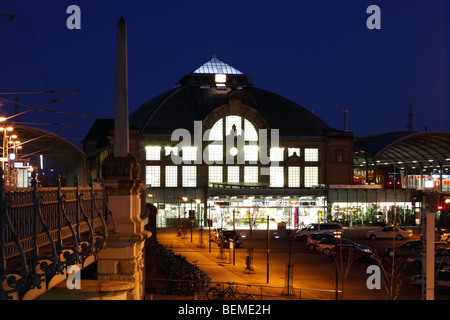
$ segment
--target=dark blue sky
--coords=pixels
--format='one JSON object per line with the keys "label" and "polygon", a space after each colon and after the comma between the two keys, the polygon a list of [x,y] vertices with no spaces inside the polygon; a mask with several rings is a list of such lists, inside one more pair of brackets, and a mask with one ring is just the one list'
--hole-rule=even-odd
{"label": "dark blue sky", "polygon": [[[332,127],[343,129],[343,110],[348,109],[349,129],[359,137],[392,131],[407,130],[409,104],[413,105],[415,131],[430,130],[450,130],[450,32],[450,5],[447,0],[397,1],[366,0],[278,1],[63,1],[4,0],[0,5],[0,13],[20,14],[21,18],[0,21],[0,92],[81,89],[80,93],[47,107],[59,111],[88,114],[88,117],[42,112],[31,112],[21,117],[21,121],[64,124],[76,123],[76,127],[60,132],[64,137],[83,138],[96,118],[112,118],[114,113],[115,50],[117,21],[122,16],[126,19],[128,31],[129,107],[131,112],[156,95],[171,88],[184,75],[191,72],[210,57],[214,46],[219,58],[251,76],[256,86],[284,96],[313,111]],[[73,3],[81,8],[81,30],[68,30],[66,8]],[[381,30],[368,30],[366,8],[373,3],[381,8]],[[60,94],[20,95],[20,103],[34,107],[64,95]],[[13,114],[13,105],[2,100],[1,113]],[[0,98],[13,100],[15,96],[1,94]],[[52,132],[63,126],[44,126]],[[28,109],[21,105],[20,112]]]}

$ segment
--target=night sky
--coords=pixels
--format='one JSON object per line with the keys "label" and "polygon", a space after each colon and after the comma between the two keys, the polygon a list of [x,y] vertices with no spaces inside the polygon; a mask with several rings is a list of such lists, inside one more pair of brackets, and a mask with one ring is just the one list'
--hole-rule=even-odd
{"label": "night sky", "polygon": [[[173,87],[177,81],[210,58],[215,47],[217,57],[253,78],[255,86],[271,91],[294,101],[313,112],[334,128],[344,129],[343,110],[347,108],[349,129],[358,137],[408,129],[408,105],[413,105],[414,131],[450,130],[450,21],[450,4],[448,0],[396,1],[371,0],[273,1],[90,1],[81,0],[63,1],[3,0],[0,4],[0,13],[19,15],[12,21],[0,19],[0,99],[14,100],[15,95],[3,94],[10,92],[61,91],[79,89],[80,93],[40,109],[49,110],[28,112],[18,119],[25,123],[40,123],[42,128],[55,132],[72,124],[77,125],[59,132],[79,146],[96,118],[112,118],[114,113],[115,52],[117,22],[122,15],[128,24],[129,107],[130,113],[156,95]],[[32,94],[19,96],[21,112],[49,102],[70,92],[50,94]],[[70,30],[66,27],[67,7],[74,4],[81,8],[81,30]],[[381,8],[381,30],[369,30],[366,25],[368,6],[375,4]],[[9,116],[15,111],[12,103],[0,100],[1,114]]]}

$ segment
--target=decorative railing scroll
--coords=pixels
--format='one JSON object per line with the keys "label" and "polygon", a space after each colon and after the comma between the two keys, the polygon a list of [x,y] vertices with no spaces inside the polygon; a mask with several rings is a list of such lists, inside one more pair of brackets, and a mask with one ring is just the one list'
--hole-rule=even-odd
{"label": "decorative railing scroll", "polygon": [[48,287],[50,280],[57,275],[64,275],[69,266],[77,264],[83,266],[89,257],[96,257],[99,251],[107,245],[108,235],[115,233],[115,223],[107,204],[104,188],[93,184],[88,187],[80,187],[76,176],[74,187],[61,187],[59,178],[56,182],[57,187],[37,187],[36,178],[32,173],[32,188],[5,188],[2,169],[0,167],[0,300],[11,299],[23,299],[26,293],[34,289],[40,289],[44,286]]}

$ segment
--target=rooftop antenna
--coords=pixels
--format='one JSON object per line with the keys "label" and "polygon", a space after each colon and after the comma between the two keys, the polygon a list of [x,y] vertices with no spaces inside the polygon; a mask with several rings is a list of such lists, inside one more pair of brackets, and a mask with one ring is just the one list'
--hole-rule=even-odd
{"label": "rooftop antenna", "polygon": [[414,114],[412,112],[412,106],[410,103],[409,108],[409,112],[408,114],[409,122],[407,127],[409,132],[413,132],[413,120]]}

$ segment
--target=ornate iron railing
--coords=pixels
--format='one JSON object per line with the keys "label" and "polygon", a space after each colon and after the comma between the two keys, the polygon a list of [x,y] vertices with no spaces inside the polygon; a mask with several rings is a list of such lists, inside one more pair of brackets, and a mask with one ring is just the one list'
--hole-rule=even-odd
{"label": "ornate iron railing", "polygon": [[80,187],[76,176],[74,187],[61,187],[59,178],[57,182],[57,187],[37,187],[35,174],[32,175],[32,188],[5,188],[0,167],[0,300],[11,299],[22,299],[30,290],[41,289],[43,285],[47,287],[53,277],[57,275],[64,275],[68,267],[75,264],[83,267],[89,257],[96,258],[99,251],[107,245],[108,233],[115,232],[115,225],[114,220],[108,208],[104,188],[92,184],[88,187]]}

